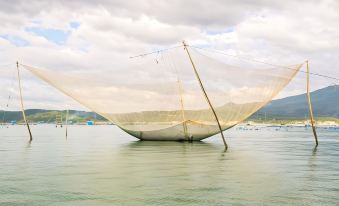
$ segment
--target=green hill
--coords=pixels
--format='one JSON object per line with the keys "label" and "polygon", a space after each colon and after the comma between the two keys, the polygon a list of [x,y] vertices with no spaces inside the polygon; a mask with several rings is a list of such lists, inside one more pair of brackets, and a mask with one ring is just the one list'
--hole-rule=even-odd
{"label": "green hill", "polygon": [[[301,95],[292,96],[281,99],[275,100],[270,103],[251,116],[249,119],[252,120],[264,119],[269,120],[275,119],[276,120],[285,120],[304,119],[309,117],[306,93]],[[339,86],[330,86],[325,88],[317,90],[311,93],[313,109],[316,119],[323,118],[327,119],[332,118],[339,119]],[[54,123],[56,116],[62,114],[64,119],[66,115],[66,111],[35,109],[28,109],[26,112],[27,117],[30,122],[39,122]],[[89,120],[106,121],[103,117],[93,112],[70,110],[69,113],[69,120],[76,123],[85,122]],[[0,122],[3,122],[3,118],[7,123],[13,120],[18,122],[22,121],[22,115],[21,111],[0,111]]]}
{"label": "green hill", "polygon": [[[263,119],[266,115],[266,119],[303,119],[309,116],[309,114],[306,94],[302,94],[300,95],[287,97],[282,99],[275,100],[270,103],[260,110],[253,115],[252,115],[250,119],[256,119],[260,118]],[[315,118],[339,118],[339,86],[331,86],[324,88],[311,92],[311,97],[313,110]]]}
{"label": "green hill", "polygon": [[[66,110],[61,111],[59,110],[53,110],[33,109],[29,109],[25,111],[27,118],[30,122],[37,122],[54,123],[57,115],[62,115],[62,116],[65,121],[66,114]],[[93,112],[78,111],[74,110],[70,110],[69,113],[69,121],[75,122],[76,123],[80,123],[85,122],[91,120],[102,121],[106,121],[103,117]],[[22,112],[20,111],[5,111],[4,113],[3,109],[1,112],[0,110],[0,122],[7,122],[14,121],[21,122],[22,120]]]}

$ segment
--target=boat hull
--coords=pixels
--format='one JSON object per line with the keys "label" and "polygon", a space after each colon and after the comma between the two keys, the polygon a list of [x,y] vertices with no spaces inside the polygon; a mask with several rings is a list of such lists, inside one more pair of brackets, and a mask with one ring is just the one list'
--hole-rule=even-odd
{"label": "boat hull", "polygon": [[[220,133],[219,128],[215,125],[192,124],[186,124],[186,130],[183,124],[179,124],[171,127],[166,128],[157,130],[143,131],[133,130],[118,126],[123,130],[129,134],[141,140],[160,141],[199,141],[207,138],[216,134]],[[235,125],[230,125],[232,126],[223,127],[223,130],[227,130]]]}

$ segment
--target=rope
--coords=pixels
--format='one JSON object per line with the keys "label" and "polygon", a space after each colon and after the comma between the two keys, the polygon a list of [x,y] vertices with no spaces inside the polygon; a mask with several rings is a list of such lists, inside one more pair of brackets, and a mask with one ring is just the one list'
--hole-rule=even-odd
{"label": "rope", "polygon": [[[326,78],[339,81],[339,78],[335,77],[332,77],[325,75],[317,73],[314,73],[310,72],[309,74],[322,77],[325,78]],[[302,71],[300,72],[307,73],[306,71]]]}
{"label": "rope", "polygon": [[7,69],[7,67],[13,65],[13,63],[8,63],[10,64],[0,64],[0,68],[3,69]]}
{"label": "rope", "polygon": [[[189,47],[206,51],[214,53],[217,53],[235,58],[237,58],[242,61],[249,61],[264,64],[271,66],[284,68],[287,69],[296,70],[287,66],[278,65],[266,62],[248,58],[243,58],[236,55],[229,54],[219,50],[202,48],[202,47],[187,45],[187,47]],[[180,46],[171,47],[160,50],[158,50],[147,53],[129,57],[131,58],[135,58],[142,57],[153,54],[157,53],[158,54],[161,52],[167,51],[173,49],[183,47],[182,45],[178,45]],[[318,76],[321,77],[334,80],[339,81],[339,77],[334,77],[318,73],[309,72],[310,75]],[[300,72],[307,74],[307,71],[304,71],[300,70]]]}
{"label": "rope", "polygon": [[222,54],[226,56],[231,56],[229,57],[237,58],[242,61],[250,61],[259,63],[268,65],[276,67],[285,67],[287,66],[278,65],[262,61],[261,61],[254,59],[240,57],[236,55],[229,54],[219,50],[215,50],[203,48],[196,46],[189,46],[192,48],[203,50],[213,53],[217,53]]}
{"label": "rope", "polygon": [[[288,67],[274,64],[265,62],[264,61],[254,60],[256,59],[243,58],[235,55],[229,54],[222,52],[223,51],[209,49],[203,48],[196,46],[191,46],[189,47],[194,48],[207,51],[209,52],[222,54],[228,56],[235,58],[237,58],[243,61],[250,61],[255,62],[272,66],[277,67],[279,67],[287,69],[291,69],[295,70],[295,69]],[[333,77],[326,75],[318,73],[309,72],[310,76],[311,75],[317,76],[330,79],[339,81],[339,77]],[[307,74],[307,71],[304,71],[300,70],[300,72]]]}
{"label": "rope", "polygon": [[138,55],[129,57],[130,58],[134,58],[143,57],[151,54],[158,53],[166,51],[177,48],[183,47],[182,45],[178,45],[180,46],[171,47],[160,50],[153,51],[151,52]]}
{"label": "rope", "polygon": [[[3,113],[2,123],[5,124],[6,109],[7,110],[8,110],[9,104],[12,98],[11,91],[9,91],[9,96],[8,94],[7,102],[4,108]],[[10,87],[8,88],[12,89],[14,86],[14,80],[15,76],[13,75],[10,81]]]}

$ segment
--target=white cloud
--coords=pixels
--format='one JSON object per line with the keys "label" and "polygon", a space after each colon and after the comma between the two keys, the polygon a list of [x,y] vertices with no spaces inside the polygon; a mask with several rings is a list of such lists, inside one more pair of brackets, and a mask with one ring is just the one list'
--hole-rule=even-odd
{"label": "white cloud", "polygon": [[[339,21],[339,3],[335,1],[291,1],[277,2],[263,0],[255,1],[221,1],[217,0],[209,1],[155,1],[149,0],[133,1],[18,1],[0,1],[0,19],[2,27],[0,29],[0,65],[2,71],[8,69],[1,66],[20,60],[21,62],[41,67],[64,71],[89,70],[123,68],[127,61],[129,56],[150,51],[156,48],[164,48],[179,44],[182,39],[186,39],[191,44],[208,46],[213,48],[225,50],[229,53],[239,54],[247,58],[257,59],[269,62],[282,64],[299,63],[309,58],[312,71],[331,75],[339,76],[339,29],[337,25]],[[34,90],[27,104],[31,108],[43,106],[49,107],[64,107],[55,99],[57,91],[50,95],[47,88],[36,86],[42,83],[36,79],[28,82]],[[59,45],[43,37],[27,31],[28,27],[38,27],[48,29],[56,29],[70,32],[65,44]],[[303,92],[304,84],[304,77],[301,73],[282,94],[282,96]],[[23,47],[19,47],[4,39],[1,35],[9,35],[21,38],[30,44]],[[317,89],[334,83],[323,78],[313,78],[312,88]],[[0,94],[0,105],[4,104],[7,94]],[[70,22],[79,22],[79,28],[71,28]],[[8,81],[0,81],[1,88],[8,87]],[[67,98],[59,94],[58,98],[65,102]],[[0,79],[8,79],[8,74],[2,75]]]}

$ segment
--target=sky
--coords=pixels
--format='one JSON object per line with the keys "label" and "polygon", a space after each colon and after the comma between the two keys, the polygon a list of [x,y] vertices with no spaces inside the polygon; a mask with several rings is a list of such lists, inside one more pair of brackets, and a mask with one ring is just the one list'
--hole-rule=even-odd
{"label": "sky", "polygon": [[[201,46],[224,51],[242,56],[267,62],[283,64],[301,63],[309,59],[311,71],[339,78],[339,1],[331,0],[317,1],[289,0],[285,1],[253,0],[238,1],[234,0],[211,0],[207,1],[179,0],[166,1],[158,0],[141,0],[137,1],[119,0],[104,0],[100,1],[90,0],[52,0],[36,1],[14,0],[10,1],[0,0],[0,89],[0,110],[4,108],[8,101],[8,96],[11,94],[10,109],[20,109],[17,100],[17,83],[15,79],[15,64],[17,60],[23,63],[62,72],[69,72],[83,70],[94,70],[112,68],[121,66],[129,56],[178,45],[184,39],[191,45]],[[26,108],[33,108],[64,109],[66,104],[69,108],[84,109],[76,102],[57,91],[40,80],[23,72],[23,84]],[[305,75],[301,73],[279,94],[278,98],[305,92]],[[312,76],[311,81],[313,90],[339,83],[332,80]]]}

